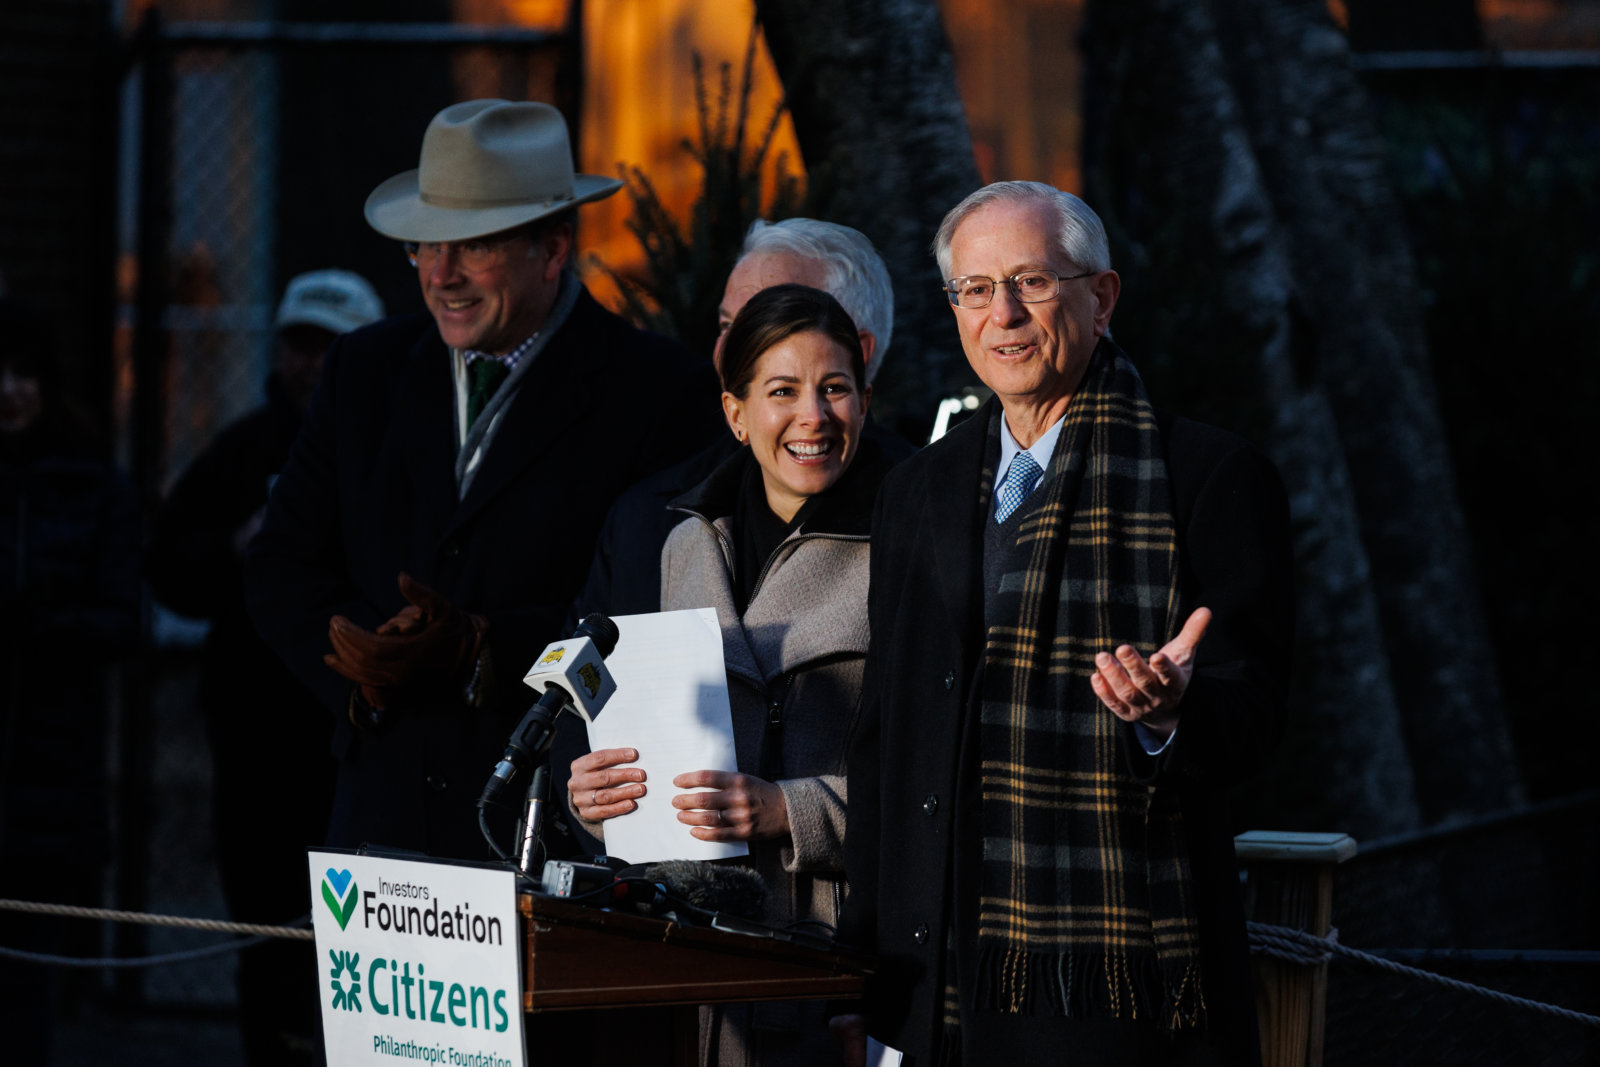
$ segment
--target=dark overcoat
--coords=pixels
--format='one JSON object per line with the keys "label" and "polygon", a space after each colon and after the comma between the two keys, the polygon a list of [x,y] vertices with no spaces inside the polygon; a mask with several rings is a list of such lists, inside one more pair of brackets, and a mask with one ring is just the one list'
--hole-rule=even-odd
{"label": "dark overcoat", "polygon": [[[871,544],[870,642],[859,731],[850,759],[846,867],[851,890],[843,927],[847,939],[880,954],[880,968],[867,1000],[872,1035],[915,1056],[919,1067],[933,1062],[942,1020],[944,938],[959,917],[952,888],[958,879],[971,888],[978,847],[975,781],[957,770],[975,754],[963,751],[964,726],[976,707],[982,656],[982,523],[990,516],[978,489],[994,403],[889,474],[879,495]],[[1202,964],[1212,1036],[1235,1053],[1226,1062],[1250,1059],[1256,1039],[1230,826],[1217,790],[1252,773],[1280,737],[1293,623],[1286,500],[1271,464],[1239,437],[1189,420],[1157,417],[1169,465],[1184,590],[1180,619],[1202,605],[1215,613],[1184,699],[1177,737],[1159,757],[1147,756],[1131,726],[1119,731],[1125,773],[1178,791],[1198,898]],[[1058,1054],[1062,1028],[1053,1021],[1001,1025],[1012,1054],[1043,1062]]]}
{"label": "dark overcoat", "polygon": [[[467,859],[485,857],[474,802],[530,696],[519,682],[535,655],[557,633],[588,566],[600,524],[614,498],[628,485],[707,444],[721,423],[712,368],[672,341],[636,330],[581,291],[568,319],[528,367],[464,498],[457,497],[457,432],[451,359],[430,316],[423,314],[386,320],[340,338],[327,355],[323,378],[246,564],[251,615],[261,633],[335,716],[334,753],[341,765],[328,844],[350,848],[366,842]],[[345,716],[351,684],[324,665],[329,620],[336,612],[372,629],[405,605],[395,583],[403,570],[460,608],[487,617],[495,681],[481,709],[458,703],[390,716],[382,729],[356,731]]]}

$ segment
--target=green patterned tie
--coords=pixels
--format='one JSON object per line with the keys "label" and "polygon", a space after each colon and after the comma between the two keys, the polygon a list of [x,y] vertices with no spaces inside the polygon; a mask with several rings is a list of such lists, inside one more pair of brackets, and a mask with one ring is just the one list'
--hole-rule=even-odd
{"label": "green patterned tie", "polygon": [[470,429],[510,371],[504,363],[494,358],[479,358],[469,364],[470,386],[467,404],[467,423]]}

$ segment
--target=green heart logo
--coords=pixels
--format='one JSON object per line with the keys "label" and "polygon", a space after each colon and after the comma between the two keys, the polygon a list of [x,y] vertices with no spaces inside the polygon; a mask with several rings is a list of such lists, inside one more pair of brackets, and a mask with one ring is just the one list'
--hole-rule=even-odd
{"label": "green heart logo", "polygon": [[[329,870],[330,877],[323,880],[321,887],[322,898],[340,925],[341,931],[345,930],[355,908],[359,893],[357,885],[352,881],[348,871],[333,872]],[[344,892],[337,894],[329,879],[336,877]]]}

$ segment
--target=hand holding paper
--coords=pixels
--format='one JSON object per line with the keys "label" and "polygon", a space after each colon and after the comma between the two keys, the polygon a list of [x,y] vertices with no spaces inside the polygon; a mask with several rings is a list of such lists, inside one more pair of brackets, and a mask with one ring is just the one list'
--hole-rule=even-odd
{"label": "hand holding paper", "polygon": [[760,840],[789,836],[790,828],[785,796],[778,786],[763,779],[735,772],[700,770],[676,776],[672,784],[683,789],[700,788],[708,791],[682,794],[673,797],[672,804],[679,809],[678,820],[692,827],[691,833],[702,841],[737,841]]}
{"label": "hand holding paper", "polygon": [[581,818],[591,821],[601,821],[627,814],[637,808],[636,800],[646,792],[644,770],[628,765],[639,759],[637,750],[630,748],[613,748],[591,752],[573,761],[568,786],[573,808]]}
{"label": "hand holding paper", "polygon": [[[616,617],[622,636],[607,663],[617,684],[617,693],[588,728],[592,752],[573,764],[574,782],[569,785],[579,815],[589,819],[594,808],[612,814],[604,822],[607,851],[635,863],[682,859],[710,860],[749,854],[743,839],[717,836],[707,840],[682,822],[671,783],[680,776],[702,771],[723,772],[739,778],[719,625],[714,608]],[[701,811],[693,820],[704,829],[713,817]],[[577,779],[580,773],[609,776],[602,786],[593,778]],[[635,752],[635,759],[624,759],[613,750]]]}

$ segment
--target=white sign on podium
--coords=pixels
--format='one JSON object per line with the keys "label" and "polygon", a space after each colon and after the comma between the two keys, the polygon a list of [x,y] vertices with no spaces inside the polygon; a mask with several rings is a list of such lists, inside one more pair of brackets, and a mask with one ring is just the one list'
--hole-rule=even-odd
{"label": "white sign on podium", "polygon": [[319,996],[328,1063],[345,1067],[402,1061],[458,1067],[526,1067],[520,973],[522,951],[517,922],[515,873],[510,870],[393,859],[344,852],[310,851],[309,868]]}

